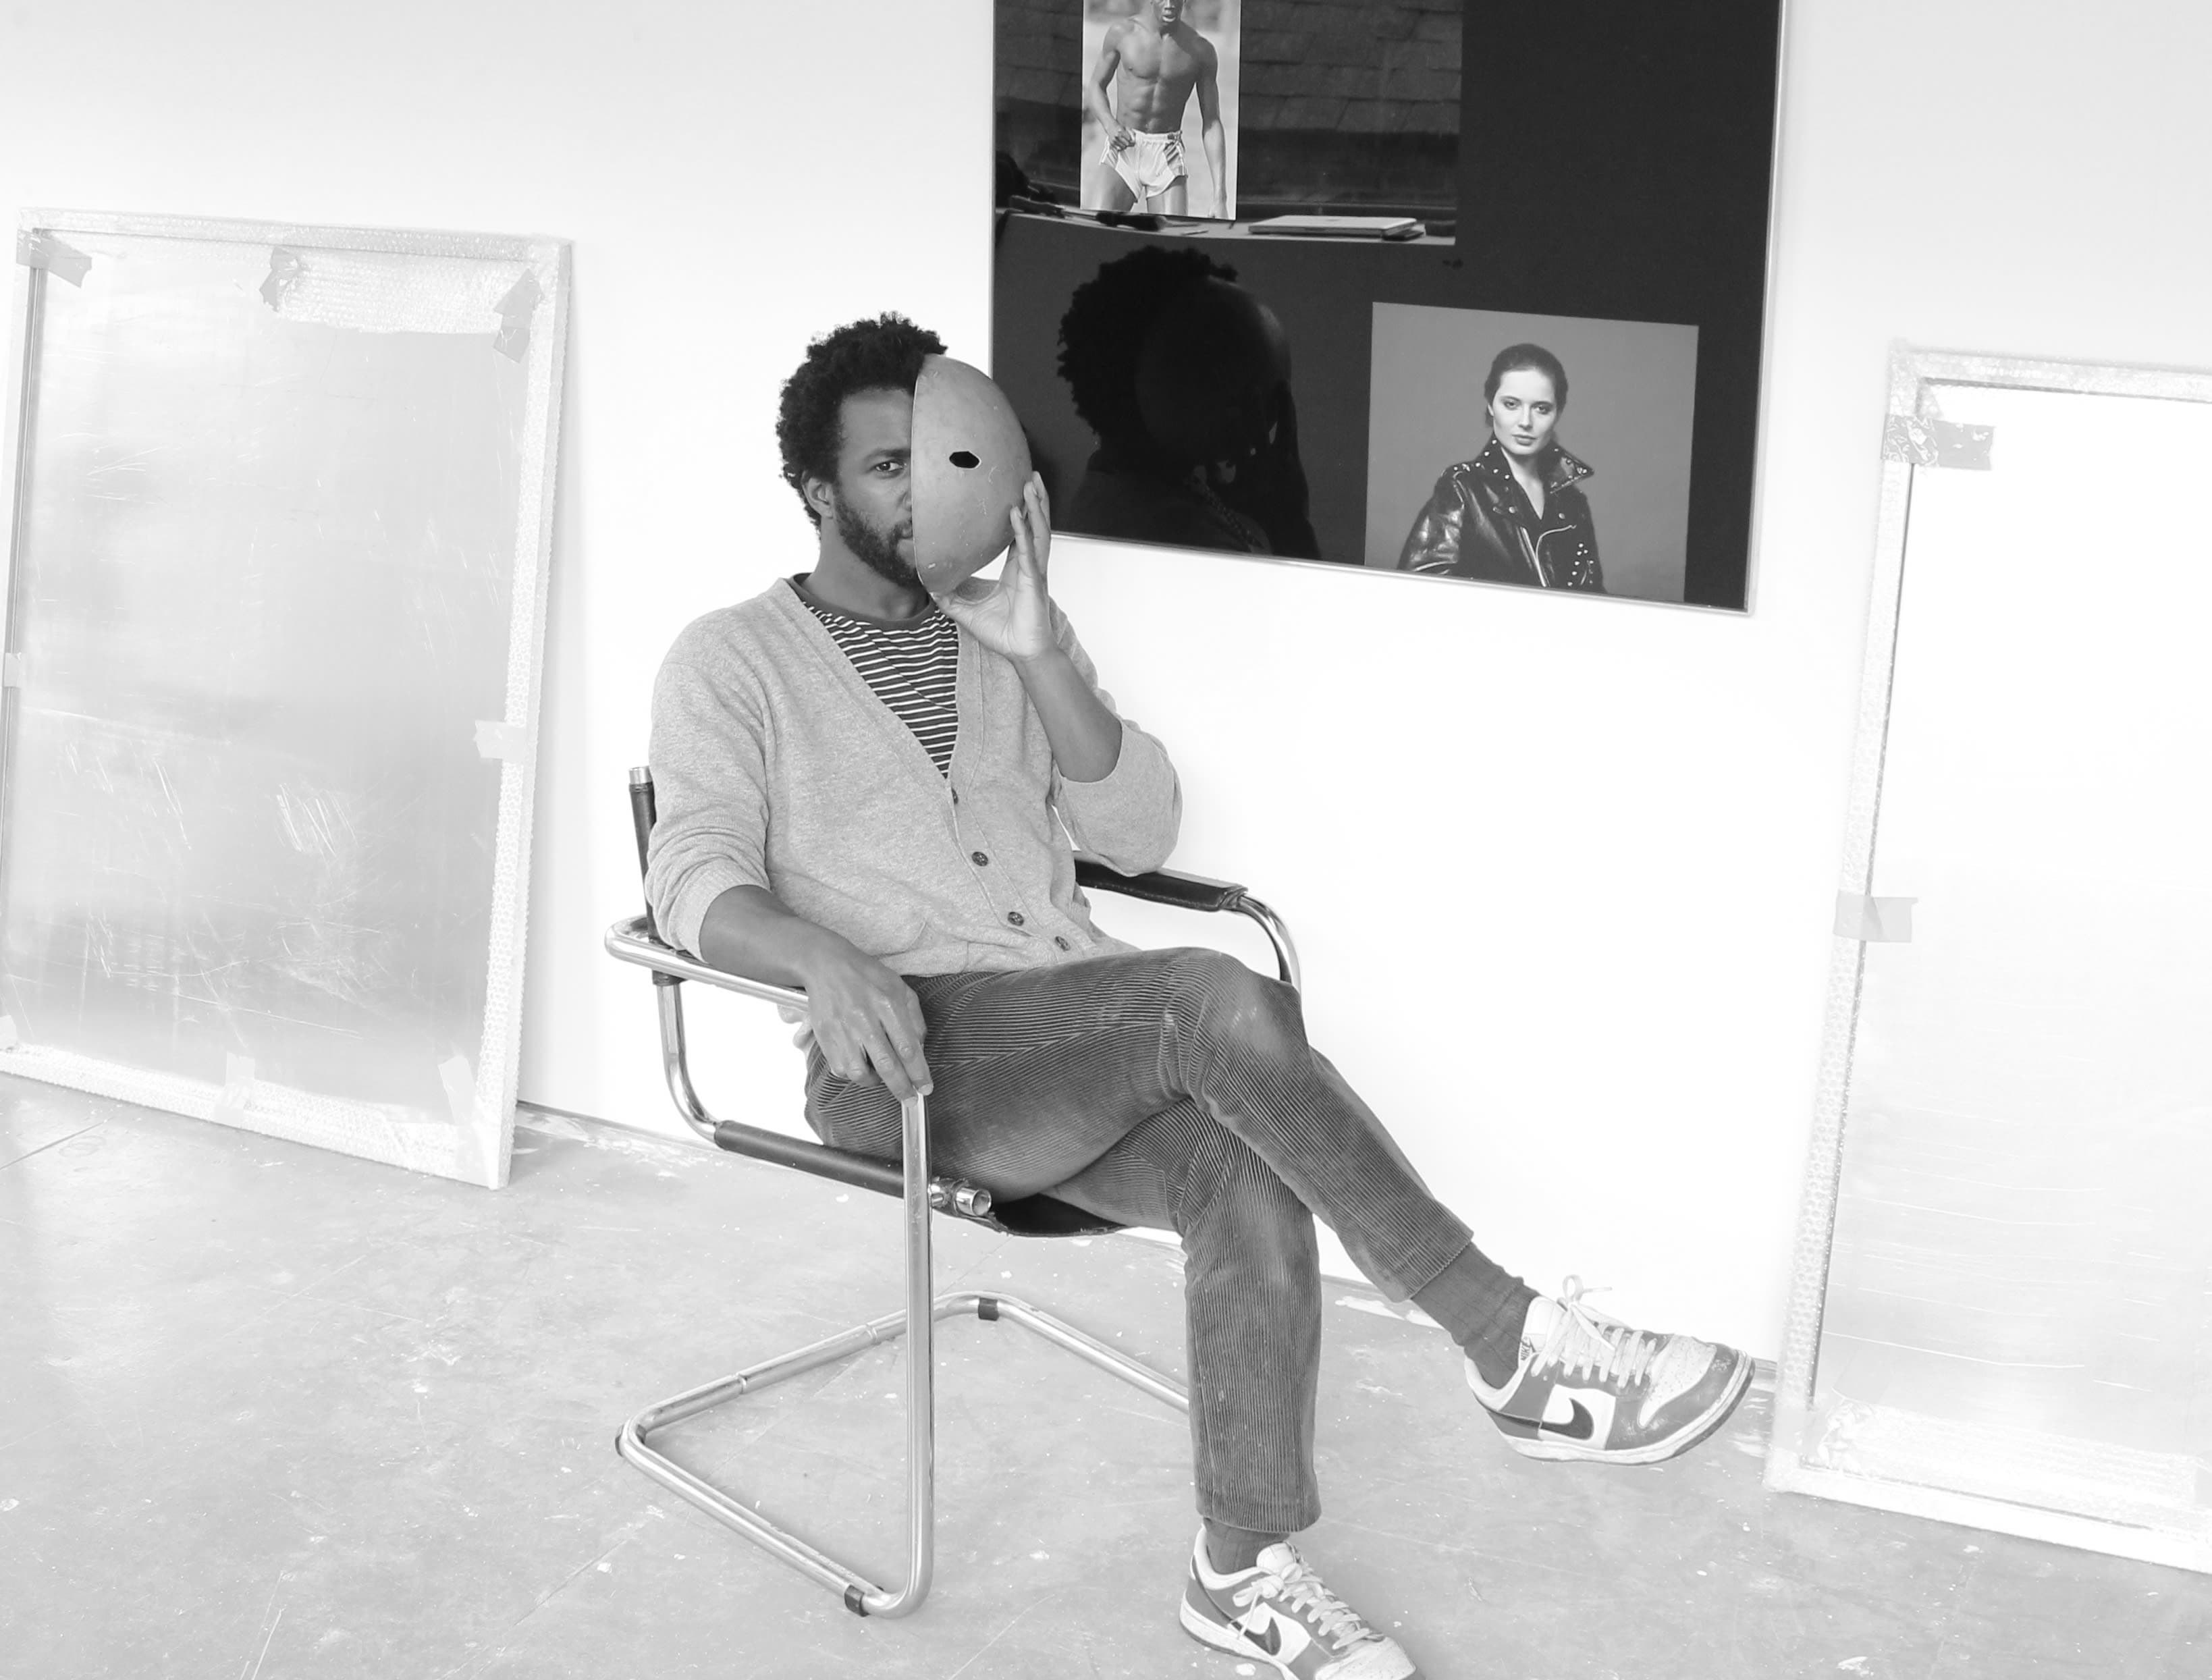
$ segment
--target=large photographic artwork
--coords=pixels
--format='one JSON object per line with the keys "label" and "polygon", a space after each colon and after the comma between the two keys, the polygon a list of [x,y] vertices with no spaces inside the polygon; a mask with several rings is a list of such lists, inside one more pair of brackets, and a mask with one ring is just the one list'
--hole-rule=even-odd
{"label": "large photographic artwork", "polygon": [[1063,532],[1200,551],[1335,565],[1364,573],[1744,610],[1750,603],[1749,549],[1780,33],[1779,0],[1717,17],[1653,9],[1497,9],[1447,0],[998,0],[994,376],[1017,403]]}

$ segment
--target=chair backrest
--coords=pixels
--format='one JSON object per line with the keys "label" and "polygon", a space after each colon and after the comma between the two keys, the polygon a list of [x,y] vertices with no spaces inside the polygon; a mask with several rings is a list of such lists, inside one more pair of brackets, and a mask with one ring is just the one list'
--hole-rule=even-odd
{"label": "chair backrest", "polygon": [[[655,794],[650,766],[632,767],[629,773],[629,801],[641,882],[648,867],[650,834],[656,818]],[[649,900],[645,906],[646,931],[658,937]]]}

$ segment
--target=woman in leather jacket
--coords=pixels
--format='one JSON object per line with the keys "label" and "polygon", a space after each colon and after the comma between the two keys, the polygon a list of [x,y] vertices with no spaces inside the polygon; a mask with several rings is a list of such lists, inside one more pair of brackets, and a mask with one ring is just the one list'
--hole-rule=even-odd
{"label": "woman in leather jacket", "polygon": [[1580,483],[1593,470],[1555,442],[1553,433],[1567,401],[1568,379],[1559,359],[1541,346],[1524,343],[1506,348],[1494,359],[1484,390],[1492,436],[1477,457],[1447,468],[1409,532],[1397,562],[1398,569],[1544,588],[1605,592],[1591,513]]}

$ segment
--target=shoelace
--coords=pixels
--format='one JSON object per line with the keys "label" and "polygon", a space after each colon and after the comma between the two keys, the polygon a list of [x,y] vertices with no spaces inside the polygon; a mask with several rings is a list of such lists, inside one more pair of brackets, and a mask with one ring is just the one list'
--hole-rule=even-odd
{"label": "shoelace", "polygon": [[1305,1613],[1310,1622],[1339,1653],[1361,1642],[1380,1638],[1353,1610],[1331,1592],[1295,1550],[1285,1545],[1293,1561],[1291,1568],[1281,1572],[1266,1571],[1231,1595],[1239,1611],[1249,1610],[1260,1597],[1279,1598],[1292,1610]]}
{"label": "shoelace", "polygon": [[1645,1377],[1659,1349],[1661,1338],[1595,1314],[1582,1304],[1584,1295],[1602,1292],[1605,1286],[1586,1289],[1578,1276],[1567,1277],[1557,1301],[1563,1311],[1535,1359],[1538,1366],[1557,1365],[1571,1374],[1586,1370],[1601,1380],[1637,1381]]}

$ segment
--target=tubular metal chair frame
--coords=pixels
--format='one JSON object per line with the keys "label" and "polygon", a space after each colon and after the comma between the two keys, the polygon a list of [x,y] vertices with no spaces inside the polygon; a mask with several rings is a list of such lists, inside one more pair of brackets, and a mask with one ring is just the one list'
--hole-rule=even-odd
{"label": "tubular metal chair frame", "polygon": [[[1012,1321],[1178,1410],[1188,1410],[1183,1386],[1031,1303],[991,1290],[933,1294],[933,1210],[1018,1235],[1059,1235],[1117,1228],[1044,1195],[996,1204],[988,1188],[930,1173],[925,1101],[919,1094],[902,1105],[902,1160],[890,1161],[713,1117],[697,1097],[688,1067],[681,986],[690,980],[804,1011],[805,993],[741,978],[703,965],[658,938],[649,912],[611,926],[603,942],[611,956],[651,971],[657,999],[665,1078],[678,1111],[695,1132],[722,1149],[901,1198],[903,1210],[905,1300],[902,1308],[647,1407],[625,1422],[616,1439],[618,1454],[665,1487],[833,1592],[857,1616],[897,1616],[912,1613],[927,1598],[933,1574],[934,1509],[933,1325],[938,1319],[971,1310],[980,1319]],[[903,1337],[906,1342],[908,1563],[903,1586],[884,1589],[659,1451],[653,1435],[720,1404]],[[1266,931],[1285,983],[1300,985],[1298,961],[1287,929],[1274,913],[1237,885],[1167,870],[1125,877],[1092,859],[1077,858],[1079,884],[1197,912],[1243,914]],[[630,804],[641,870],[655,810],[649,768],[630,771]]]}

